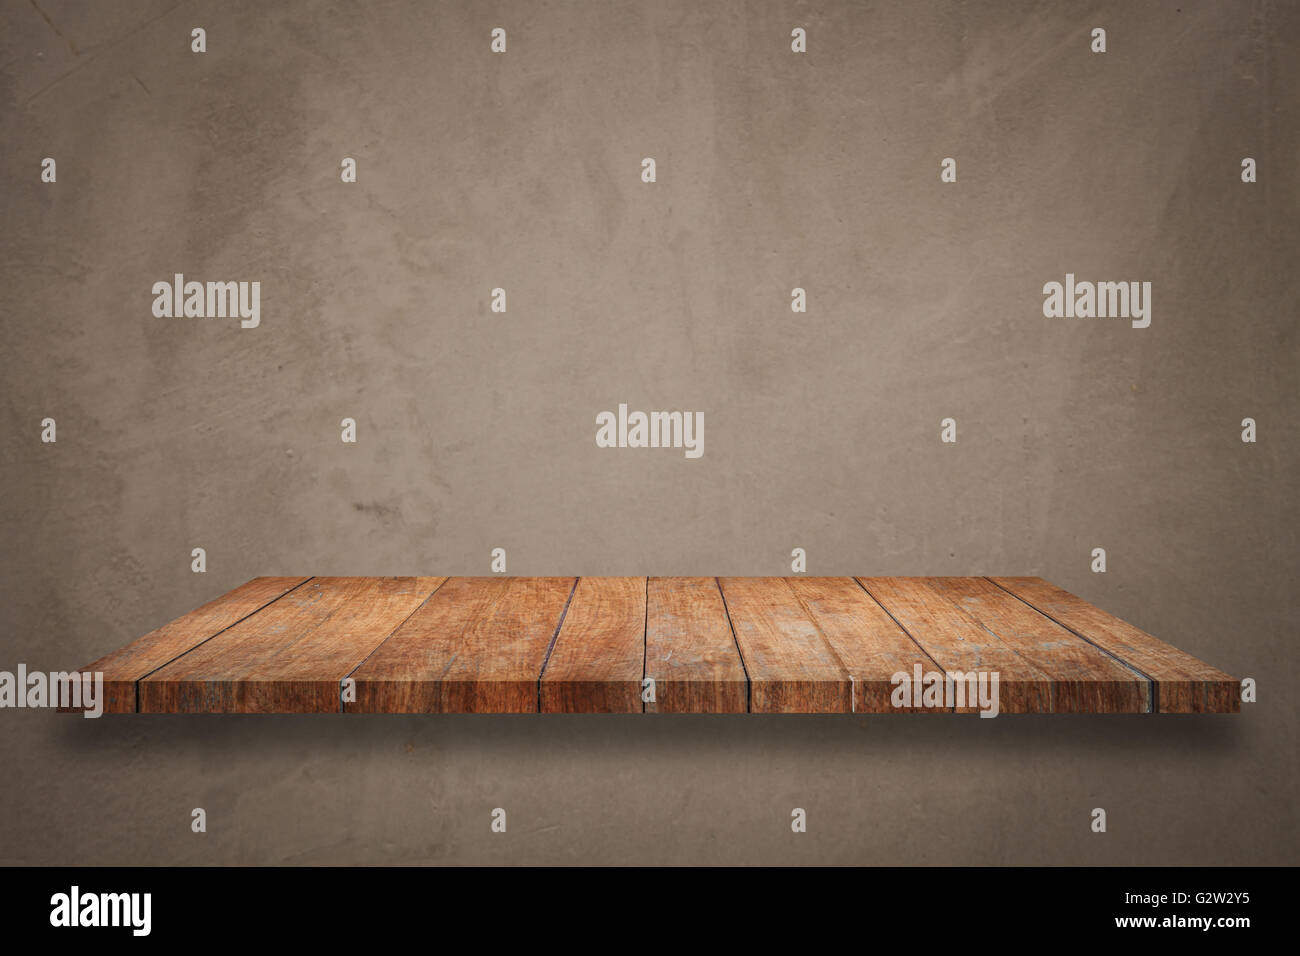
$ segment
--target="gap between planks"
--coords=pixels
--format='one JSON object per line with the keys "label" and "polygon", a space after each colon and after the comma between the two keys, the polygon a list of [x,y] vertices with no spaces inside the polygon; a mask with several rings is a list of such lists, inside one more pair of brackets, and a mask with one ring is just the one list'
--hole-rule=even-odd
{"label": "gap between planks", "polygon": [[[299,643],[337,658],[349,651],[337,641],[356,637],[347,625],[383,623],[383,631],[341,675],[333,677],[331,712],[739,712],[836,713],[885,712],[890,668],[909,662],[947,674],[987,658],[1011,673],[1003,712],[1233,712],[1240,709],[1232,678],[1040,578],[871,578],[849,577],[709,578],[309,578],[257,578],[95,663],[122,661],[113,686],[127,690],[121,674],[135,665],[130,699],[116,701],[112,711],[219,712],[284,712],[280,708],[321,711],[321,681],[287,658]],[[394,582],[415,582],[420,600],[394,622],[357,607],[356,595],[409,595]],[[502,685],[482,676],[457,642],[475,635],[490,655],[497,653],[496,637],[516,642],[496,662]],[[403,676],[401,642],[411,660],[433,668],[408,698],[384,696]],[[258,650],[258,623],[270,628],[281,655],[263,660],[273,676],[270,686],[249,667]],[[340,692],[348,677],[360,682],[374,669],[372,706],[348,707]],[[560,608],[547,634],[516,639],[539,623],[527,614],[529,600]],[[537,661],[527,704],[510,687],[528,670]],[[300,637],[272,626],[281,619],[307,628]],[[647,679],[655,679],[655,704],[642,700]],[[430,657],[424,639],[442,643],[441,656]],[[469,612],[454,601],[456,596],[476,598]],[[293,684],[289,691],[273,686],[276,675]],[[450,637],[437,629],[444,620],[454,626]],[[729,663],[717,660],[724,639]],[[668,654],[652,662],[651,647]],[[428,616],[434,629],[414,626]],[[562,606],[555,586],[565,583]],[[419,582],[435,582],[426,594]]]}

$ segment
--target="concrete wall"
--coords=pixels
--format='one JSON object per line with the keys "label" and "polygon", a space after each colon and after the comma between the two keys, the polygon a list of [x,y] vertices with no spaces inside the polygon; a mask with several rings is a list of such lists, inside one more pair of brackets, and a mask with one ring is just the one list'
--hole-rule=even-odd
{"label": "concrete wall", "polygon": [[[785,574],[797,546],[814,574],[1039,574],[1235,675],[1259,679],[1259,702],[1225,717],[789,718],[109,718],[93,721],[46,711],[0,711],[0,863],[683,862],[1230,864],[1297,862],[1297,284],[1300,17],[1285,3],[647,3],[14,3],[0,23],[0,313],[3,317],[0,669],[78,667],[258,574],[482,574],[499,546],[515,574]],[[595,414],[618,406],[705,411],[705,455],[596,448]],[[261,324],[153,317],[151,285],[179,271],[194,279],[261,281]],[[1152,323],[1043,317],[1041,286],[1070,272],[1082,279],[1152,281]],[[508,835],[488,832],[493,807],[509,810]],[[493,26],[509,30],[505,56],[488,51]],[[209,833],[190,833],[190,808],[207,809]],[[808,289],[809,313],[790,313],[792,287]],[[340,183],[342,157],[358,159],[359,182]],[[808,833],[789,832],[793,806],[808,809]],[[1094,806],[1108,809],[1109,833],[1089,832]],[[943,417],[958,420],[958,444],[938,441]],[[807,28],[808,53],[789,52],[792,27]],[[1092,27],[1107,28],[1108,53],[1089,52]],[[958,160],[958,183],[939,183],[942,158]],[[339,441],[341,418],[357,419],[358,444]],[[1092,548],[1107,548],[1108,573],[1089,572]],[[44,156],[57,159],[57,184],[39,182]],[[1259,182],[1240,182],[1244,156],[1258,160]],[[487,308],[496,286],[509,293],[505,316]],[[57,444],[39,441],[43,417],[57,419]],[[191,548],[207,549],[207,573],[190,572]],[[644,156],[657,159],[658,182],[640,183]],[[1239,439],[1246,416],[1258,420],[1258,443]],[[207,29],[207,53],[189,51],[196,26]]]}

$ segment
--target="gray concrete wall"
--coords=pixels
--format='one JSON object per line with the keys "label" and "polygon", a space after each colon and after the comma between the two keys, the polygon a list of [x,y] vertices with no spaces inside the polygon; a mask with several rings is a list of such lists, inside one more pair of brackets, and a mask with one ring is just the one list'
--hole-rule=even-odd
{"label": "gray concrete wall", "polygon": [[[797,546],[814,574],[1039,574],[1261,688],[1237,717],[777,718],[79,718],[38,711],[0,711],[0,863],[691,862],[1252,864],[1297,862],[1297,501],[1297,6],[1283,3],[631,3],[74,3],[5,2],[0,37],[0,312],[3,316],[0,669],[78,667],[258,574],[486,574],[490,549],[506,547],[514,574],[785,574]],[[705,455],[596,448],[594,415],[618,405],[705,411]],[[1087,279],[1152,281],[1152,323],[1043,317],[1041,286],[1070,272]],[[262,322],[153,318],[151,285],[178,272],[199,280],[260,280]],[[491,808],[508,808],[509,834],[489,833]],[[488,52],[491,27],[508,29],[508,53]],[[190,808],[207,809],[209,833],[190,833]],[[790,313],[793,286],[808,289],[809,313]],[[339,442],[341,418],[358,420],[358,444]],[[958,183],[939,183],[940,160],[957,158]],[[792,27],[808,29],[808,53],[789,52]],[[1108,53],[1088,51],[1093,26],[1107,28]],[[340,183],[342,157],[358,159],[359,182]],[[1107,548],[1108,573],[1089,572],[1091,548]],[[943,417],[958,420],[958,444],[938,441]],[[487,309],[495,286],[508,289],[507,315]],[[1094,806],[1110,814],[1105,836],[1088,830]],[[1239,181],[1243,156],[1258,160],[1259,182]],[[789,830],[793,806],[808,809],[808,833]],[[657,159],[658,182],[639,182],[643,156]],[[39,182],[44,156],[57,159],[58,183]],[[208,53],[189,52],[194,26],[206,28]],[[57,444],[39,441],[43,417],[57,419]],[[207,549],[207,573],[190,572],[191,548]],[[1239,440],[1246,416],[1258,420],[1258,443]]]}

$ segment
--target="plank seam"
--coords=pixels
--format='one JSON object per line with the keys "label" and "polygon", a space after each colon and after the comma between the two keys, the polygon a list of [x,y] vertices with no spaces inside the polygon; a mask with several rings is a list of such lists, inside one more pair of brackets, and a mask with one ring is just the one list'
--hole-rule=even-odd
{"label": "plank seam", "polygon": [[[648,574],[645,578],[645,610],[643,632],[643,673],[640,691],[642,713],[646,713],[648,709],[644,696],[645,681],[648,676],[648,621],[649,599],[648,585],[650,578]],[[657,687],[655,695],[657,701]]]}
{"label": "plank seam", "polygon": [[[937,670],[947,675],[948,671],[946,666],[939,663],[935,658],[897,618],[866,586],[859,577],[853,575],[852,579],[884,613],[888,615],[905,635],[916,647],[918,652],[933,664]],[[955,713],[955,706],[951,712]],[[944,708],[945,712],[949,712],[947,708]]]}
{"label": "plank seam", "polygon": [[548,645],[537,680],[537,713],[543,713],[542,688],[542,682],[546,668],[552,655],[569,608],[577,587],[581,580],[581,576],[576,576],[570,591],[552,637]]}
{"label": "plank seam", "polygon": [[[1025,667],[1041,676],[1047,685],[1048,705],[1047,713],[1057,713],[1058,691],[1058,678],[1046,666],[1035,662],[1007,641],[988,624],[963,607],[948,592],[944,587],[927,584],[926,585],[940,600],[945,601],[974,625],[988,634],[1006,651],[1021,661]],[[942,668],[947,674],[947,667]]]}
{"label": "plank seam", "polygon": [[[140,714],[140,686],[141,682],[160,670],[174,663],[193,651],[258,613],[314,580],[316,576],[308,576],[298,584],[289,589],[213,634],[134,680],[135,712]],[[250,579],[249,583],[257,579]]]}
{"label": "plank seam", "polygon": [[947,587],[931,585],[927,583],[927,587],[941,599],[946,601],[962,615],[990,635],[1005,649],[1021,660],[1025,665],[1046,678],[1049,708],[1047,713],[1057,713],[1058,693],[1058,677],[1044,666],[1032,660],[1006,640],[991,626],[961,605],[948,591]]}
{"label": "plank seam", "polygon": [[[432,590],[428,596],[400,622],[392,628],[382,641],[377,645],[339,681],[340,689],[343,683],[349,678],[375,653],[412,617],[426,606],[435,594],[439,592],[446,583],[451,580],[451,576],[445,576],[442,582]],[[340,693],[339,694],[339,713],[346,713]]]}
{"label": "plank seam", "polygon": [[940,664],[934,657],[880,601],[866,587],[855,575],[852,579],[868,596],[896,625],[908,640],[912,642],[918,653],[933,665],[938,670],[947,672],[946,666]]}
{"label": "plank seam", "polygon": [[1145,679],[1148,684],[1150,700],[1148,713],[1158,713],[1158,682],[1144,671],[1093,641],[1086,636],[1009,589],[1001,585],[991,577],[985,576],[991,583],[1028,607],[1066,630]]}
{"label": "plank seam", "polygon": [[752,680],[749,674],[742,649],[738,640],[725,595],[721,586],[719,577],[715,576],[715,586],[723,603],[725,613],[742,666],[746,681],[746,713],[752,713]]}
{"label": "plank seam", "polygon": [[845,676],[849,678],[851,690],[851,714],[854,706],[853,698],[855,694],[852,674],[832,643],[828,639],[822,629],[818,620],[791,582],[791,578],[787,577],[783,579],[799,607],[817,632],[825,647],[841,669]]}

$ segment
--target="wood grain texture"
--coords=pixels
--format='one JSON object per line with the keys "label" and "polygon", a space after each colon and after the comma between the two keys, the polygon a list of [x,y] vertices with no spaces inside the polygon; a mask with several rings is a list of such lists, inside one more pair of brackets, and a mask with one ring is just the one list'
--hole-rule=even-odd
{"label": "wood grain texture", "polygon": [[[257,578],[81,670],[104,673],[106,712],[353,712],[444,713],[612,712],[753,713],[993,712],[987,699],[957,698],[977,688],[952,676],[997,673],[997,713],[1239,712],[1239,685],[1232,677],[1039,578],[640,578],[441,578]],[[918,682],[931,693],[902,701],[899,685]],[[641,702],[645,676],[654,678],[655,701]],[[340,701],[340,682],[356,694]]]}
{"label": "wood grain texture", "polygon": [[851,680],[851,709],[858,713],[935,712],[918,704],[908,707],[896,707],[890,700],[896,685],[893,677],[901,672],[911,677],[917,664],[925,672],[938,671],[940,667],[853,578],[809,577],[788,579],[791,589],[847,670]]}
{"label": "wood grain texture", "polygon": [[577,578],[451,578],[353,673],[358,699],[344,704],[344,712],[435,713],[521,713],[538,711],[540,678],[546,657],[559,627]]}
{"label": "wood grain texture", "polygon": [[644,672],[646,620],[646,577],[581,577],[574,590],[562,625],[540,678],[540,708],[542,712],[570,713],[641,713],[641,683]]}
{"label": "wood grain texture", "polygon": [[148,675],[276,600],[288,592],[308,581],[309,577],[259,577],[156,629],[81,669],[85,672],[102,672],[104,676],[104,712],[109,713],[137,712],[137,683]]}
{"label": "wood grain texture", "polygon": [[749,684],[716,578],[695,577],[655,577],[648,580],[645,646],[645,675],[655,681],[655,701],[645,703],[645,712],[672,713],[742,713],[748,711]]}
{"label": "wood grain texture", "polygon": [[[1052,678],[951,601],[926,578],[906,577],[869,577],[857,579],[871,595],[907,632],[938,665],[942,672],[996,672],[999,676],[999,710],[1003,713],[1050,713],[1052,701]],[[961,712],[976,712],[979,708],[971,705],[945,708]]]}
{"label": "wood grain texture", "polygon": [[750,708],[753,713],[848,713],[852,706],[852,690],[848,672],[795,595],[787,578],[718,578],[750,685]]}
{"label": "wood grain texture", "polygon": [[1236,679],[1074,595],[1037,577],[992,577],[992,582],[1085,640],[1122,660],[1151,679],[1154,685],[1154,710],[1166,713],[1240,712],[1240,685]]}
{"label": "wood grain texture", "polygon": [[1147,677],[1094,645],[1088,643],[985,578],[971,577],[941,577],[929,579],[932,586],[1023,658],[1051,678],[1051,711],[1071,713],[1142,713],[1151,711],[1152,685]]}
{"label": "wood grain texture", "polygon": [[315,578],[142,680],[139,685],[140,711],[165,713],[268,713],[341,712],[340,683],[447,579],[438,577]]}

